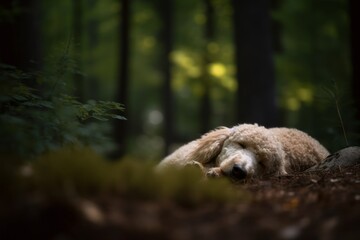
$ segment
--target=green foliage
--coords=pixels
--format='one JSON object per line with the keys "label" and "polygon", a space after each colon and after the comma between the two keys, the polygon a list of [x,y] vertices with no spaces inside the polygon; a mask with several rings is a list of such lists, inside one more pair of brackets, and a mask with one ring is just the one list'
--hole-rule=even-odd
{"label": "green foliage", "polygon": [[[327,86],[329,79],[337,79],[340,88],[347,92],[351,87],[351,69],[349,41],[349,28],[348,1],[344,0],[318,1],[308,0],[288,0],[279,2],[272,12],[272,17],[280,26],[274,25],[274,34],[278,35],[279,47],[275,60],[276,72],[277,102],[281,111],[279,124],[304,130],[318,139],[331,150],[336,150],[343,141],[341,126],[339,127],[333,101],[319,99],[319,85]],[[208,21],[203,1],[175,0],[173,4],[173,50],[170,56],[172,63],[172,84],[174,96],[173,118],[175,131],[174,135],[179,141],[193,139],[199,136],[201,97],[204,91],[203,84],[205,77],[210,82],[211,88],[210,96],[212,109],[211,126],[233,125],[236,118],[236,111],[235,91],[241,87],[236,85],[234,64],[233,19],[232,0],[211,0],[214,7],[214,38],[208,43],[205,38],[204,27]],[[161,153],[164,145],[161,137],[165,119],[162,115],[162,90],[163,83],[161,61],[162,44],[160,34],[163,25],[158,1],[142,1],[131,1],[131,22],[129,70],[128,116],[131,120],[131,128],[128,129],[127,142],[131,154],[147,157],[151,154],[157,156]],[[71,45],[70,50],[81,49],[74,58],[80,61],[82,71],[87,73],[87,80],[84,84],[84,95],[96,99],[113,100],[117,89],[118,69],[119,18],[122,12],[121,2],[112,0],[96,0],[82,2],[81,36]],[[40,0],[41,11],[36,22],[40,23],[43,53],[47,56],[70,46],[61,46],[69,39],[74,27],[73,5],[71,0],[55,1]],[[38,80],[56,83],[47,88],[54,89],[56,94],[62,91],[64,87],[71,88],[72,81],[55,81],[62,78],[71,79],[66,73],[78,72],[76,64],[65,54],[47,69],[56,68],[46,76],[37,76]],[[85,135],[82,140],[98,139],[94,133],[98,134],[106,124],[91,124],[91,130],[87,129],[90,125],[83,125],[79,128],[67,121],[67,131],[71,133],[66,139],[75,131]],[[350,145],[360,143],[352,141],[351,133],[358,132],[359,126],[351,127],[354,118],[350,112],[354,109],[349,106],[342,106],[343,121],[346,126]],[[0,9],[0,15],[9,22],[21,14],[22,4],[18,4],[9,10]],[[94,109],[93,114],[80,113],[80,119],[93,118],[104,119]],[[343,100],[345,104],[353,99],[348,93]],[[158,121],[152,121],[152,113],[159,113]],[[211,65],[204,67],[205,57],[209,58]],[[78,108],[65,111],[78,112]],[[145,150],[139,152],[139,146]],[[91,104],[87,108],[94,108]]]}
{"label": "green foliage", "polygon": [[[67,93],[65,78],[69,60],[62,58],[57,66],[53,74],[48,74],[44,72],[36,73],[28,72],[24,72],[12,66],[0,64],[0,107],[1,111],[0,120],[0,125],[1,143],[0,151],[16,154],[21,156],[36,155],[52,149],[55,149],[65,145],[74,143],[81,144],[95,144],[99,142],[105,142],[102,130],[100,124],[96,127],[90,119],[105,121],[109,119],[125,119],[118,113],[124,109],[121,104],[113,102],[97,101],[92,100],[84,104],[80,102],[74,97]],[[37,89],[29,87],[30,84],[37,87]]]}
{"label": "green foliage", "polygon": [[85,121],[91,118],[102,121],[106,121],[112,118],[122,120],[127,120],[123,116],[113,113],[113,111],[123,111],[124,109],[120,103],[109,101],[100,101],[90,100],[85,104],[78,101],[75,97],[67,95],[62,95],[58,100],[66,106],[70,106],[74,107],[75,113],[77,118],[82,121]]}
{"label": "green foliage", "polygon": [[[278,102],[283,111],[284,125],[298,128],[310,133],[326,146],[332,152],[344,146],[344,130],[342,126],[347,126],[349,145],[358,144],[358,140],[350,136],[350,132],[357,132],[358,127],[355,127],[354,106],[349,105],[352,101],[351,88],[351,64],[349,40],[349,28],[348,1],[342,0],[327,1],[297,0],[282,1],[278,8],[271,15],[281,26],[282,33],[281,37],[282,51],[276,55],[277,84],[278,88]],[[329,80],[337,80],[337,88],[344,93],[340,101],[339,97],[334,103],[334,95],[329,101],[329,95],[324,94],[323,88],[335,90]],[[341,114],[343,123],[339,124],[338,118],[339,114],[336,109],[344,109]]]}
{"label": "green foliage", "polygon": [[189,168],[183,170],[175,169],[169,169],[162,173],[155,172],[153,163],[129,159],[125,159],[120,162],[108,162],[89,149],[71,148],[67,148],[41,156],[31,164],[33,171],[31,176],[26,178],[26,186],[53,197],[70,196],[84,196],[108,194],[117,194],[124,197],[142,199],[164,201],[174,201],[182,205],[193,206],[202,203],[219,203],[230,202],[236,200],[243,201],[247,199],[248,195],[241,188],[233,186],[230,182],[223,179],[205,180],[197,169]]}

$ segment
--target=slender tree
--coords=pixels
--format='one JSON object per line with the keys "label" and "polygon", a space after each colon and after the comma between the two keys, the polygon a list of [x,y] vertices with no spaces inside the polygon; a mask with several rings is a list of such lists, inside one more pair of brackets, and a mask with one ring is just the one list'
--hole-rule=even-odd
{"label": "slender tree", "polygon": [[272,49],[269,11],[270,7],[270,0],[232,0],[234,12],[233,16],[235,44],[236,77],[238,84],[236,109],[237,115],[237,120],[239,123],[248,122],[255,122],[269,126],[276,125],[277,111],[275,100],[275,88],[274,69],[272,55]]}
{"label": "slender tree", "polygon": [[[88,63],[90,67],[94,67],[97,63],[97,59],[95,59],[94,54],[92,54],[98,45],[99,43],[99,37],[98,33],[99,27],[99,22],[97,18],[97,16],[92,16],[89,20],[87,26],[87,33],[89,48],[90,54],[90,58],[88,59]],[[98,99],[99,91],[99,84],[98,77],[93,74],[88,77],[88,92],[92,99]],[[98,0],[87,0],[88,6],[91,12],[92,10],[93,12],[96,7],[96,3],[97,5]]]}
{"label": "slender tree", "polygon": [[[129,51],[130,43],[129,45],[130,29],[130,0],[120,0],[121,8],[119,20],[119,41],[120,39],[119,48],[119,52],[118,83],[116,100],[128,107],[128,94],[129,72]],[[118,157],[122,156],[125,152],[126,148],[125,144],[127,144],[125,140],[127,135],[128,121],[115,121],[114,134],[115,134],[114,138],[118,146],[118,150],[113,157]],[[130,111],[127,108],[126,112]]]}
{"label": "slender tree", "polygon": [[[271,22],[272,42],[272,47],[275,53],[277,54],[282,53],[284,49],[283,48],[282,39],[282,34],[283,28],[282,23],[278,20],[272,17]],[[281,7],[283,3],[281,2],[284,0],[271,0],[271,11],[276,11]]]}
{"label": "slender tree", "polygon": [[353,94],[355,101],[356,113],[356,117],[360,122],[360,51],[359,44],[360,40],[357,27],[357,23],[359,23],[360,18],[357,12],[357,8],[356,7],[358,3],[358,1],[354,0],[349,0],[349,4],[350,26],[351,46],[352,74],[353,90]]}
{"label": "slender tree", "polygon": [[1,29],[0,48],[0,62],[7,64],[16,66],[24,70],[37,70],[41,68],[42,64],[41,59],[42,59],[41,26],[40,2],[37,0],[1,0],[0,5],[2,9],[2,14],[0,24]]}
{"label": "slender tree", "polygon": [[173,124],[173,96],[171,88],[171,68],[170,55],[173,48],[173,0],[159,0],[159,11],[161,19],[162,25],[160,35],[161,43],[162,41],[161,62],[164,83],[163,88],[163,103],[164,121],[165,119],[164,126],[165,155],[169,153],[170,145],[172,144],[174,135]]}
{"label": "slender tree", "polygon": [[205,12],[206,20],[204,28],[205,48],[204,47],[203,72],[202,76],[203,94],[201,104],[200,116],[201,124],[200,124],[202,128],[200,132],[207,132],[210,128],[210,122],[212,110],[211,109],[211,100],[210,96],[211,86],[211,77],[209,73],[208,69],[212,61],[212,57],[210,52],[208,51],[208,47],[210,43],[214,40],[214,8],[211,0],[204,0]]}
{"label": "slender tree", "polygon": [[82,27],[83,19],[83,11],[82,0],[74,0],[72,1],[73,5],[73,33],[74,51],[78,69],[80,71],[76,71],[73,76],[75,88],[75,93],[81,102],[82,101],[84,100],[84,79],[82,73],[81,75],[82,63],[82,45],[83,25]]}

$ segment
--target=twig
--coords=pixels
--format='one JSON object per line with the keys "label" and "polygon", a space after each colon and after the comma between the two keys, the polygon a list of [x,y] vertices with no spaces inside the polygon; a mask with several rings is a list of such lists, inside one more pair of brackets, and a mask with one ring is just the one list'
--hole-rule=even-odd
{"label": "twig", "polygon": [[332,80],[333,84],[334,91],[330,89],[326,88],[323,89],[334,99],[336,107],[338,118],[339,118],[342,130],[345,140],[347,146],[349,146],[349,145],[345,128],[341,113],[339,103],[339,89],[335,80]]}

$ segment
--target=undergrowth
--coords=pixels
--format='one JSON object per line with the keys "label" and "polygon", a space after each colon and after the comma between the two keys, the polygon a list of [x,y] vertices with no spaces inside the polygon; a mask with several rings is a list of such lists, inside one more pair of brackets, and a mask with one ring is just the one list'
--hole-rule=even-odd
{"label": "undergrowth", "polygon": [[233,185],[225,179],[217,179],[205,180],[199,170],[194,168],[187,168],[183,170],[175,169],[169,169],[161,173],[155,172],[153,163],[131,159],[127,159],[117,162],[111,162],[107,161],[89,149],[71,148],[67,148],[40,156],[37,160],[32,162],[22,171],[16,173],[16,185],[18,192],[39,193],[52,198],[76,197],[117,196],[127,198],[162,201],[173,201],[186,206],[193,206],[202,203],[222,203],[243,200],[245,201],[248,197],[247,193],[240,188]]}
{"label": "undergrowth", "polygon": [[7,153],[16,154],[23,157],[36,156],[45,152],[59,148],[71,144],[80,144],[94,146],[110,142],[105,136],[106,127],[99,122],[111,119],[126,119],[119,114],[124,110],[122,104],[109,101],[101,101],[89,100],[85,102],[80,102],[78,98],[72,94],[67,85],[72,79],[67,75],[72,71],[71,62],[64,54],[59,63],[54,66],[54,70],[49,72],[45,71],[41,71],[33,72],[29,71],[25,72],[13,66],[0,64],[0,153]]}

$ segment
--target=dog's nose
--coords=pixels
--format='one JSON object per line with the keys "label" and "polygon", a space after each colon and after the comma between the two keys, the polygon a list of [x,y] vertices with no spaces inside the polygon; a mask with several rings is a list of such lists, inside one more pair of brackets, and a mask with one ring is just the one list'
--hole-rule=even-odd
{"label": "dog's nose", "polygon": [[235,164],[232,169],[231,174],[231,175],[237,179],[243,179],[245,178],[247,174],[246,172],[240,165],[236,164]]}

